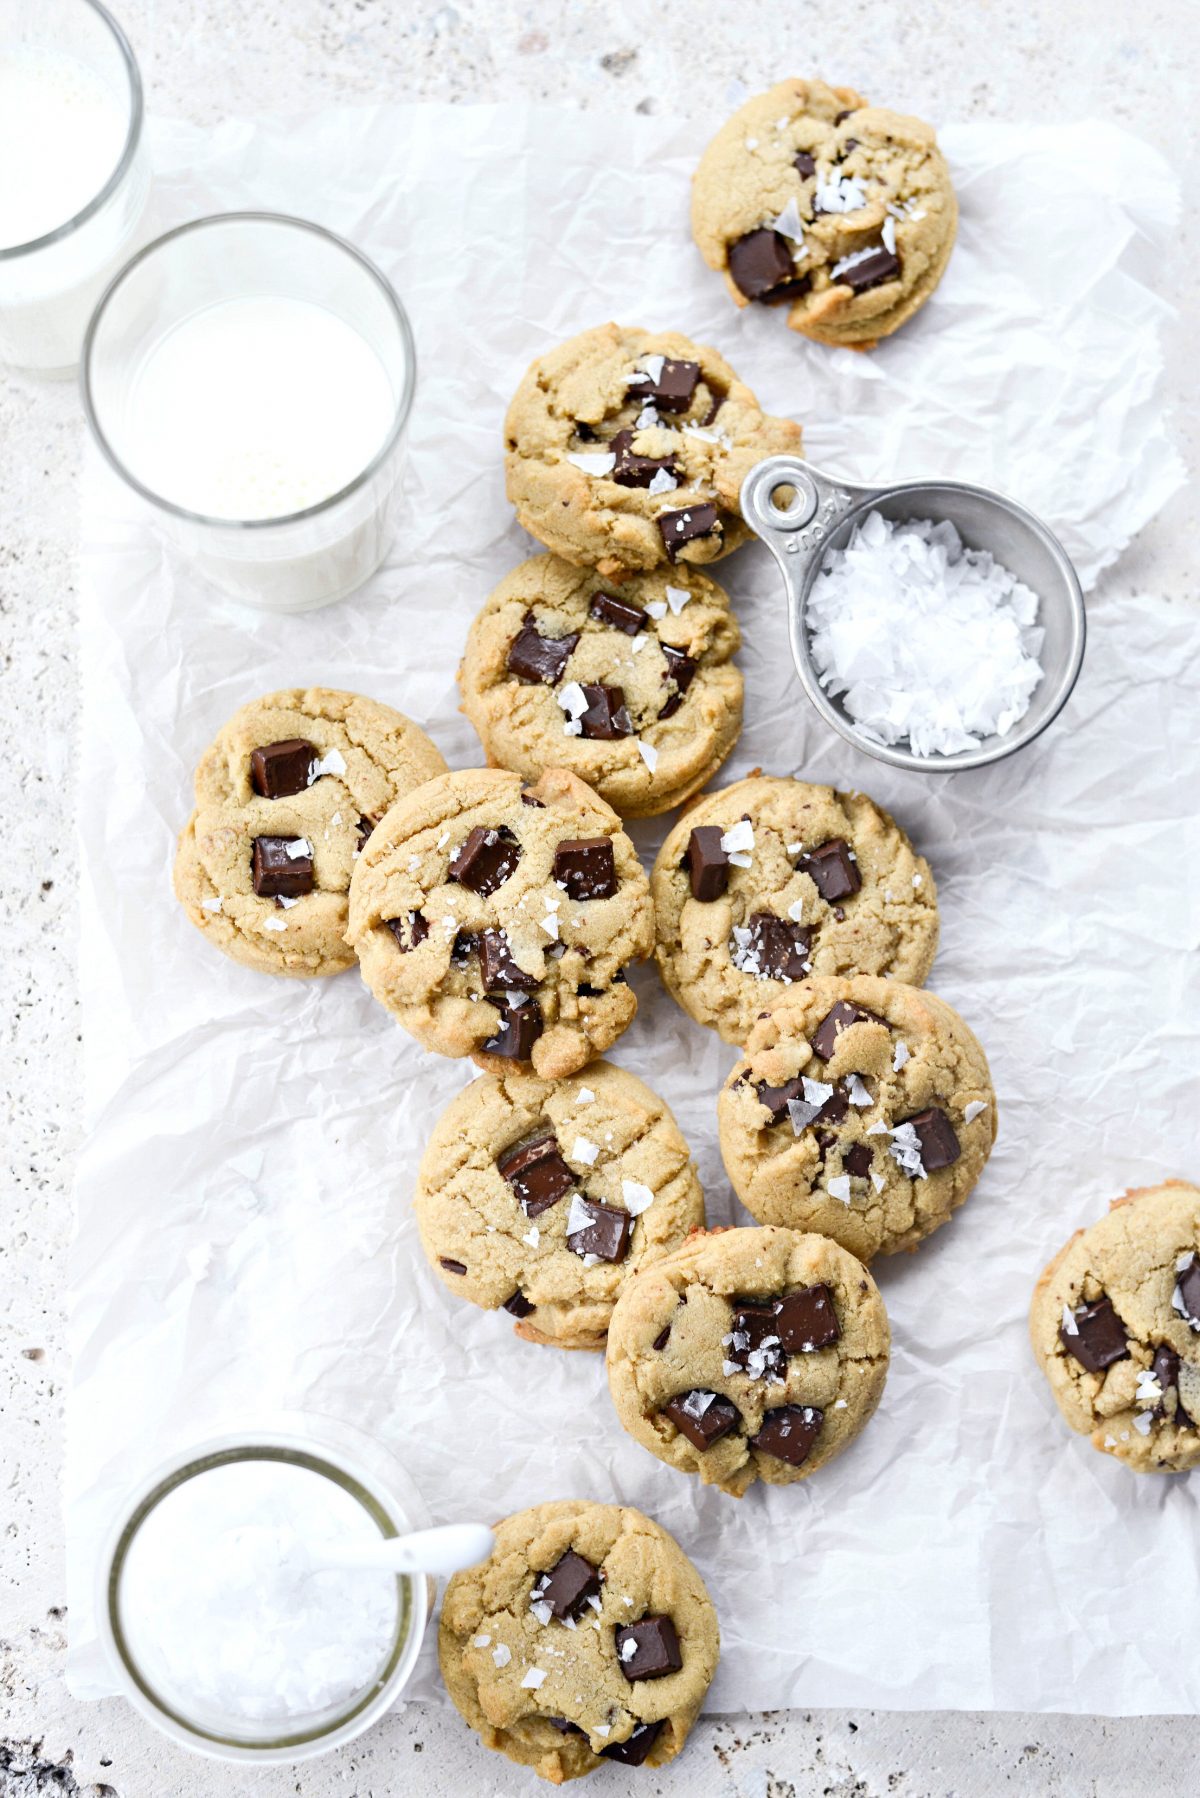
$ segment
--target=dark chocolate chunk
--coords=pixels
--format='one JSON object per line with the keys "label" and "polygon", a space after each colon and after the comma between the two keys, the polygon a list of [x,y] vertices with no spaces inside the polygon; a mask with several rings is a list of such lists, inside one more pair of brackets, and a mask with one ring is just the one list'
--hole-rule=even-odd
{"label": "dark chocolate chunk", "polygon": [[788,1354],[809,1352],[829,1346],[839,1340],[840,1330],[832,1293],[824,1283],[792,1291],[776,1302],[776,1328],[784,1351]]}
{"label": "dark chocolate chunk", "polygon": [[758,1098],[770,1113],[770,1121],[772,1125],[779,1123],[787,1115],[789,1102],[803,1100],[802,1078],[798,1076],[778,1087],[765,1082],[758,1083],[755,1088]]}
{"label": "dark chocolate chunk", "polygon": [[527,683],[555,684],[561,677],[571,654],[579,641],[579,632],[553,638],[543,636],[528,619],[510,644],[506,661],[508,671]]}
{"label": "dark chocolate chunk", "polygon": [[1189,1421],[1183,1411],[1178,1392],[1179,1355],[1166,1343],[1159,1345],[1155,1352],[1150,1371],[1160,1388],[1162,1396],[1154,1408],[1153,1414],[1157,1419],[1167,1415],[1165,1401],[1169,1391],[1174,1388],[1176,1392],[1175,1417],[1177,1421]]}
{"label": "dark chocolate chunk", "polygon": [[361,815],[357,824],[358,848],[360,855],[365,847],[379,820],[372,818],[368,815]]}
{"label": "dark chocolate chunk", "polygon": [[870,1021],[886,1024],[884,1019],[863,1007],[839,999],[821,1021],[811,1039],[812,1049],[819,1058],[826,1061],[833,1055],[838,1037],[849,1027],[857,1022]]}
{"label": "dark chocolate chunk", "polygon": [[793,981],[802,979],[810,969],[809,954],[812,932],[808,927],[782,919],[770,912],[759,912],[751,915],[748,921],[751,939],[742,954],[757,962],[757,971],[760,977]]}
{"label": "dark chocolate chunk", "polygon": [[598,1594],[600,1589],[600,1577],[598,1569],[590,1562],[572,1549],[567,1551],[553,1567],[541,1588],[539,1599],[549,1605],[553,1616],[561,1620],[576,1613],[577,1609],[588,1596]]}
{"label": "dark chocolate chunk", "polygon": [[675,686],[659,713],[660,719],[668,719],[679,709],[697,671],[697,661],[686,653],[667,644],[660,644],[667,665],[662,678]]}
{"label": "dark chocolate chunk", "polygon": [[656,1351],[660,1351],[665,1348],[671,1333],[671,1327],[668,1323],[654,1340],[652,1346]]}
{"label": "dark chocolate chunk", "polygon": [[789,241],[779,232],[769,227],[761,227],[745,235],[728,247],[728,261],[731,277],[741,293],[749,300],[761,300],[773,295],[796,279],[797,273]]}
{"label": "dark chocolate chunk", "polygon": [[959,1158],[961,1151],[959,1142],[950,1120],[943,1110],[931,1108],[902,1121],[911,1124],[918,1138],[922,1164],[927,1174],[951,1165]]}
{"label": "dark chocolate chunk", "polygon": [[723,832],[719,826],[700,826],[692,829],[688,841],[685,863],[688,869],[691,895],[700,902],[711,902],[726,892],[729,876],[729,858],[721,843]]}
{"label": "dark chocolate chunk", "polygon": [[509,879],[515,870],[522,854],[521,845],[507,827],[491,828],[476,825],[451,860],[448,877],[481,897],[488,897]]}
{"label": "dark chocolate chunk", "polygon": [[[261,897],[300,897],[312,892],[315,882],[311,845],[302,837],[261,836],[254,839],[252,857],[252,881],[255,894]],[[292,853],[292,845],[305,844],[304,852]]]}
{"label": "dark chocolate chunk", "polygon": [[556,1136],[551,1131],[534,1140],[518,1144],[498,1157],[496,1163],[499,1172],[512,1188],[526,1217],[535,1218],[558,1202],[575,1184],[575,1176],[562,1156]]}
{"label": "dark chocolate chunk", "polygon": [[503,1309],[514,1317],[521,1319],[532,1314],[536,1308],[519,1289],[503,1304]]}
{"label": "dark chocolate chunk", "polygon": [[439,1257],[439,1264],[448,1271],[456,1275],[465,1275],[467,1271],[467,1265],[455,1259],[444,1257]]}
{"label": "dark chocolate chunk", "polygon": [[684,1437],[696,1448],[703,1452],[741,1423],[741,1413],[730,1400],[702,1389],[696,1389],[677,1395],[662,1409]]}
{"label": "dark chocolate chunk", "polygon": [[458,968],[465,968],[473,955],[477,953],[480,941],[476,933],[463,931],[456,934],[451,951],[451,963]]}
{"label": "dark chocolate chunk", "polygon": [[724,391],[716,389],[711,383],[707,383],[711,396],[711,402],[700,422],[701,427],[708,427],[714,422],[727,396]]}
{"label": "dark chocolate chunk", "polygon": [[661,412],[678,413],[686,411],[690,405],[701,374],[700,364],[688,360],[664,358],[660,374],[656,380],[648,377],[632,380],[628,390],[629,397],[653,405]]}
{"label": "dark chocolate chunk", "polygon": [[606,592],[598,592],[591,601],[589,611],[591,616],[611,625],[630,636],[636,635],[645,628],[648,622],[648,614],[641,608],[624,599]]}
{"label": "dark chocolate chunk", "polygon": [[392,933],[401,952],[408,953],[427,938],[429,931],[428,921],[420,911],[409,911],[404,917],[385,920],[386,926]]}
{"label": "dark chocolate chunk", "polygon": [[482,982],[485,992],[512,990],[534,992],[541,982],[539,976],[525,971],[515,961],[507,935],[501,928],[488,928],[479,933],[478,944]]}
{"label": "dark chocolate chunk", "polygon": [[845,898],[860,890],[862,882],[856,863],[852,858],[849,846],[844,839],[833,839],[801,857],[796,865],[798,870],[808,875],[813,881],[822,897],[829,903]]}
{"label": "dark chocolate chunk", "polygon": [[851,116],[856,109],[845,109],[836,114],[833,122],[835,127]]}
{"label": "dark chocolate chunk", "polygon": [[843,1157],[843,1165],[846,1172],[855,1177],[864,1178],[870,1175],[873,1164],[873,1152],[871,1146],[864,1142],[852,1144]]}
{"label": "dark chocolate chunk", "polygon": [[553,873],[555,881],[563,885],[570,899],[581,902],[612,897],[617,892],[618,884],[612,840],[606,837],[586,839],[568,839],[560,842],[555,850]]}
{"label": "dark chocolate chunk", "polygon": [[736,1301],[732,1318],[732,1340],[724,1345],[727,1360],[757,1378],[777,1379],[783,1377],[786,1369],[786,1356],[780,1342],[775,1306],[772,1301]]}
{"label": "dark chocolate chunk", "polygon": [[805,179],[810,178],[816,174],[816,166],[814,157],[808,151],[800,151],[794,159],[794,165],[801,177]]}
{"label": "dark chocolate chunk", "polygon": [[662,458],[646,456],[633,451],[635,431],[630,427],[616,433],[608,444],[616,458],[610,478],[618,484],[633,488],[648,488],[659,472],[664,471],[678,480],[679,468],[674,453]]}
{"label": "dark chocolate chunk", "polygon": [[623,687],[598,684],[584,684],[582,690],[588,706],[580,718],[582,737],[595,740],[610,740],[633,734],[633,727],[625,704]]}
{"label": "dark chocolate chunk", "polygon": [[710,503],[702,503],[683,509],[658,514],[657,523],[670,561],[674,562],[687,543],[720,532],[716,506]]}
{"label": "dark chocolate chunk", "polygon": [[522,791],[521,796],[522,803],[527,806],[539,809],[545,809],[544,802],[538,798],[530,791],[527,789]]}
{"label": "dark chocolate chunk", "polygon": [[840,273],[834,273],[832,278],[836,284],[849,286],[855,294],[871,289],[897,276],[901,269],[900,259],[894,254],[881,245],[848,268],[843,268]]}
{"label": "dark chocolate chunk", "polygon": [[286,739],[253,749],[251,756],[251,783],[255,794],[271,799],[294,795],[306,790],[311,783],[312,768],[319,758],[317,749],[305,739]]}
{"label": "dark chocolate chunk", "polygon": [[1082,1306],[1072,1314],[1074,1329],[1068,1329],[1065,1318],[1059,1329],[1059,1338],[1064,1348],[1089,1372],[1101,1372],[1110,1365],[1127,1357],[1129,1352],[1125,1329],[1109,1298],[1105,1297]]}
{"label": "dark chocolate chunk", "polygon": [[651,1614],[632,1624],[617,1626],[614,1632],[617,1658],[626,1680],[630,1682],[665,1676],[682,1668],[682,1658],[676,1630],[671,1618],[664,1614]]}
{"label": "dark chocolate chunk", "polygon": [[543,1032],[544,1022],[540,1008],[535,1001],[528,1000],[519,1006],[512,1006],[506,1001],[494,999],[488,1001],[500,1012],[497,1033],[482,1044],[483,1052],[515,1060],[528,1060],[533,1045]]}
{"label": "dark chocolate chunk", "polygon": [[616,1263],[623,1260],[628,1251],[633,1219],[629,1212],[580,1195],[576,1202],[587,1214],[588,1222],[566,1237],[567,1247],[581,1257],[592,1255],[603,1261]]}
{"label": "dark chocolate chunk", "polygon": [[571,1734],[583,1736],[587,1733],[577,1725],[565,1718],[549,1716],[545,1719],[550,1725],[562,1734],[566,1735]]}
{"label": "dark chocolate chunk", "polygon": [[794,1467],[802,1465],[810,1452],[822,1426],[824,1413],[820,1408],[812,1406],[786,1405],[766,1412],[759,1432],[749,1439],[752,1446]]}
{"label": "dark chocolate chunk", "polygon": [[1189,1263],[1178,1273],[1177,1286],[1179,1305],[1186,1320],[1194,1330],[1200,1331],[1200,1257],[1193,1255]]}
{"label": "dark chocolate chunk", "polygon": [[826,1124],[836,1124],[844,1118],[850,1105],[846,1093],[835,1086],[834,1090],[823,1103],[814,1121]]}
{"label": "dark chocolate chunk", "polygon": [[852,152],[858,145],[859,140],[849,136],[843,143],[839,160],[842,160]]}
{"label": "dark chocolate chunk", "polygon": [[616,1763],[636,1767],[643,1766],[664,1726],[662,1719],[647,1723],[639,1723],[625,1741],[609,1744],[600,1750],[600,1755]]}

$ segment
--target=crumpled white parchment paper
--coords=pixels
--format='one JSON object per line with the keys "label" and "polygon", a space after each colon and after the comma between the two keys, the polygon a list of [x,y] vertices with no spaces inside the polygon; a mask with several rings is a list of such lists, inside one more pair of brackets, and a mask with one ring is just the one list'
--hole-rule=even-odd
{"label": "crumpled white parchment paper", "polygon": [[[673,1530],[700,1566],[719,1608],[724,1648],[711,1708],[858,1705],[1151,1713],[1195,1710],[1200,1699],[1192,1583],[1200,1485],[1136,1477],[1067,1433],[1033,1364],[1024,1331],[1031,1286],[1048,1256],[1127,1184],[1196,1171],[1194,1067],[1199,664],[1195,614],[1109,585],[1091,603],[1089,657],[1069,711],[1035,747],[990,770],[925,781],[858,756],[816,720],[790,670],[783,599],[767,553],[753,545],[719,567],[745,627],[746,731],[723,779],[762,767],[865,789],[897,814],[935,867],[944,921],[933,986],[961,1009],[988,1049],[1001,1106],[1000,1145],[968,1207],[916,1255],[877,1265],[895,1331],[894,1363],[880,1412],[851,1451],[809,1483],[732,1500],[670,1472],[622,1434],[597,1359],[519,1343],[503,1318],[453,1303],[422,1260],[409,1204],[428,1123],[473,1071],[424,1054],[371,1000],[356,975],[298,985],[245,972],[206,947],[173,900],[168,873],[198,754],[238,704],[277,685],[317,681],[372,693],[420,719],[455,766],[483,760],[456,706],[454,674],[469,619],[490,588],[530,549],[503,499],[501,415],[527,360],[557,339],[606,318],[680,329],[719,346],[772,409],[802,419],[812,459],[861,480],[944,474],[996,484],[1048,517],[1090,585],[1182,479],[1163,427],[1153,266],[1176,206],[1171,178],[1153,152],[1113,127],[950,126],[942,134],[963,204],[960,239],[944,283],[919,319],[869,357],[800,341],[772,311],[735,311],[689,240],[688,179],[711,124],[502,106],[329,111],[300,123],[156,124],[153,147],[166,220],[248,205],[305,213],[352,237],[383,265],[410,308],[420,356],[406,514],[389,565],[360,596],[303,618],[254,614],[223,602],[162,547],[98,463],[87,470],[83,593],[82,960],[89,1137],[78,1175],[68,1493],[73,1690],[89,1697],[112,1689],[96,1650],[91,1603],[96,1545],[123,1490],[179,1436],[200,1437],[233,1412],[300,1409],[348,1420],[394,1447],[439,1519],[487,1518],[566,1493],[638,1504]],[[647,969],[634,974],[642,1010],[614,1056],[665,1094],[695,1149],[714,1223],[736,1216],[716,1147],[714,1096],[733,1054],[682,1016]],[[415,1694],[441,1693],[428,1644]]]}

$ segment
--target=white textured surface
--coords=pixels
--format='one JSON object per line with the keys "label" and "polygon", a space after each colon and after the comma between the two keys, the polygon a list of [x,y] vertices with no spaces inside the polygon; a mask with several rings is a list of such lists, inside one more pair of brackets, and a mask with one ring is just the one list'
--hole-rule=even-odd
{"label": "white textured surface", "polygon": [[[332,1794],[529,1792],[534,1782],[479,1751],[452,1719],[399,1712],[357,1750],[298,1775],[229,1776],[175,1755],[118,1706],[73,1706],[61,1687],[63,1575],[57,1492],[61,1336],[58,1267],[69,1218],[66,1185],[78,1103],[72,982],[75,895],[70,825],[75,696],[71,590],[79,416],[73,393],[0,379],[0,595],[7,760],[1,1015],[11,1083],[11,1175],[5,1203],[3,1426],[7,1489],[0,1693],[11,1748],[0,1747],[0,1791],[37,1791],[24,1769],[40,1760],[45,1789],[72,1790],[63,1766],[125,1798],[234,1792]],[[578,8],[565,29],[557,7],[385,6],[377,0],[292,0],[284,9],[162,0],[121,9],[141,56],[152,107],[208,120],[227,112],[310,107],[325,98],[491,98],[513,92],[619,110],[659,105],[718,118],[731,102],[732,80],[754,89],[787,72],[813,68],[931,117],[1114,117],[1142,132],[1177,162],[1189,154],[1196,18],[1183,4],[1152,3],[1110,19],[1087,3],[905,10],[846,0],[831,20],[772,4],[693,4],[685,23],[639,7]],[[605,1772],[602,1789],[788,1798],[791,1794],[988,1793],[1010,1790],[1127,1795],[1178,1788],[1195,1724],[792,1713],[788,1718],[704,1724],[676,1773],[650,1779]],[[1194,503],[1182,495],[1122,560],[1122,577],[1181,602],[1193,598]],[[1182,441],[1188,445],[1197,393],[1189,342],[1181,331],[1173,349]],[[1177,294],[1189,262],[1183,241],[1161,267],[1162,291]]]}

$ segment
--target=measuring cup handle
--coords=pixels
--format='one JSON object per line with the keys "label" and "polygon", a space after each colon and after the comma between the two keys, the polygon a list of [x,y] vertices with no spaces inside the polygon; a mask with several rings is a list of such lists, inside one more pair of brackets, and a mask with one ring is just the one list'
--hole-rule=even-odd
{"label": "measuring cup handle", "polygon": [[[766,458],[753,466],[742,483],[739,506],[746,524],[770,549],[785,576],[790,606],[798,605],[809,569],[822,553],[827,535],[846,512],[870,496],[873,490],[835,481],[799,457],[784,455]],[[793,498],[786,506],[778,505],[773,497],[782,487],[792,490]]]}

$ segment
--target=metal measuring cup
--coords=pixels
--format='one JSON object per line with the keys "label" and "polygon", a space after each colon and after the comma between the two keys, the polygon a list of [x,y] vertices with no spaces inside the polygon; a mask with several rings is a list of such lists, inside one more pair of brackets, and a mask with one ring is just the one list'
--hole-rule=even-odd
{"label": "metal measuring cup", "polygon": [[[808,697],[822,717],[848,741],[871,757],[900,768],[939,773],[979,767],[1007,757],[1041,735],[1066,704],[1082,666],[1086,629],[1083,595],[1073,564],[1052,532],[1034,514],[993,490],[954,482],[920,481],[875,488],[835,479],[798,457],[783,455],[765,459],[752,467],[741,488],[740,505],[744,520],[769,548],[783,575],[788,600],[790,640],[794,662]],[[812,658],[806,615],[807,601],[829,551],[846,546],[857,524],[874,508],[893,521],[915,518],[951,522],[969,547],[987,550],[1040,597],[1038,623],[1045,632],[1040,658],[1044,674],[1023,717],[1007,733],[983,739],[978,748],[925,757],[901,746],[885,745],[868,737],[821,684]]]}

